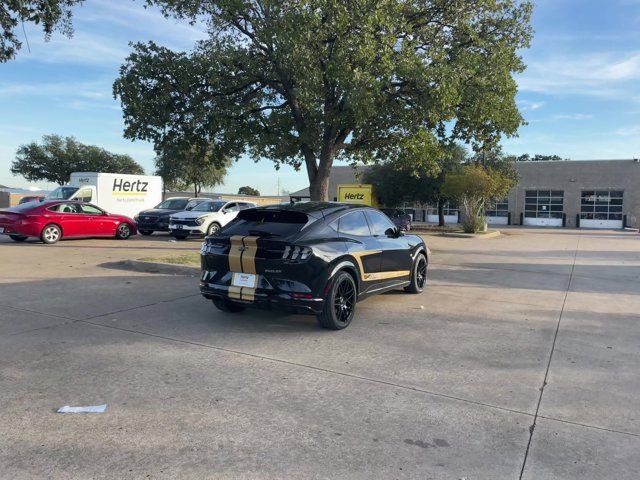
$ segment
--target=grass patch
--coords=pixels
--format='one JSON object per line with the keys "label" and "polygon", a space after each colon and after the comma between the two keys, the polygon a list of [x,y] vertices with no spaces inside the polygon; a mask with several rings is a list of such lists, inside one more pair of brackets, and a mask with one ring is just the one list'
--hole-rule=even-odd
{"label": "grass patch", "polygon": [[163,263],[177,265],[196,266],[200,266],[200,253],[190,253],[188,254],[179,255],[156,257],[149,257],[141,258],[140,261],[152,262],[157,263]]}

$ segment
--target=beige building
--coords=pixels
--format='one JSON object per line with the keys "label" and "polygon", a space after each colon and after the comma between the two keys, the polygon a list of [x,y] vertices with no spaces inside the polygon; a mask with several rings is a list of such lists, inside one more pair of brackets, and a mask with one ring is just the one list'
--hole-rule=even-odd
{"label": "beige building", "polygon": [[[506,198],[498,202],[486,212],[489,224],[504,224],[559,227],[606,228],[638,227],[640,218],[640,160],[593,160],[583,161],[522,162],[515,164],[520,176],[519,183]],[[329,185],[330,199],[336,199],[338,184],[361,183],[367,167],[363,165],[356,170],[348,166],[333,167]],[[414,215],[414,221],[437,222],[437,216],[434,208],[415,208],[406,209]],[[458,213],[454,205],[447,205],[445,212],[447,221],[454,224],[457,220]],[[291,198],[295,200],[308,198],[308,188],[290,194]]]}

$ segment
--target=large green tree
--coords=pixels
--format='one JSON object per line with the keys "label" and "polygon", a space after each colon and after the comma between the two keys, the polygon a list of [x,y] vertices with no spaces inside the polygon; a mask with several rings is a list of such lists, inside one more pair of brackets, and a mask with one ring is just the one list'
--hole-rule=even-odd
{"label": "large green tree", "polygon": [[442,192],[442,187],[446,174],[460,167],[467,159],[467,152],[465,148],[457,143],[440,148],[441,152],[433,161],[436,167],[435,169],[417,169],[413,166],[404,162],[385,162],[373,165],[364,176],[365,182],[373,184],[375,196],[383,205],[390,207],[397,207],[404,203],[432,204],[437,206],[441,225],[444,226],[444,213],[443,208],[446,198]]}
{"label": "large green tree", "polygon": [[144,169],[128,155],[116,154],[97,146],[83,144],[72,137],[63,137],[59,135],[45,135],[41,143],[33,142],[20,146],[16,153],[16,157],[11,166],[11,172],[15,175],[20,175],[30,181],[46,181],[56,183],[61,185],[69,181],[71,172],[98,172],[132,174],[144,174]]}
{"label": "large green tree", "polygon": [[328,199],[328,177],[335,159],[365,162],[400,159],[420,169],[428,168],[440,143],[457,138],[467,142],[497,143],[502,135],[514,135],[523,121],[514,101],[517,88],[513,76],[525,68],[517,51],[529,45],[531,3],[524,0],[218,0],[146,0],[150,4],[159,5],[167,16],[208,22],[210,37],[198,43],[191,53],[175,52],[154,43],[136,44],[114,85],[114,95],[122,101],[127,138],[148,140],[156,144],[220,145],[233,160],[243,154],[307,170],[312,200]]}
{"label": "large green tree", "polygon": [[212,153],[212,148],[201,148],[195,147],[182,149],[176,147],[172,148],[166,148],[155,158],[156,174],[162,176],[166,188],[180,191],[192,188],[196,197],[200,194],[203,188],[216,186],[222,184],[226,175],[229,161],[219,153]]}
{"label": "large green tree", "polygon": [[0,5],[0,64],[13,58],[23,45],[20,36],[24,33],[20,30],[24,23],[33,23],[41,25],[46,39],[49,39],[54,31],[58,30],[69,37],[73,34],[72,23],[72,6],[81,4],[84,0],[1,0]]}

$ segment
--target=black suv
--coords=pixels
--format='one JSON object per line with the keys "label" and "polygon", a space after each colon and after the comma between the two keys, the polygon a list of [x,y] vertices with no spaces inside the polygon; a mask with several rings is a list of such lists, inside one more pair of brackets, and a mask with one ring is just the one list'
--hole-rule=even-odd
{"label": "black suv", "polygon": [[399,229],[403,231],[411,231],[411,216],[407,213],[400,209],[381,209],[382,212],[386,214]]}
{"label": "black suv", "polygon": [[155,231],[169,232],[169,219],[171,215],[181,211],[191,210],[199,204],[207,200],[207,198],[174,197],[165,200],[158,205],[153,209],[143,211],[133,218],[137,223],[139,233],[146,236],[150,235]]}

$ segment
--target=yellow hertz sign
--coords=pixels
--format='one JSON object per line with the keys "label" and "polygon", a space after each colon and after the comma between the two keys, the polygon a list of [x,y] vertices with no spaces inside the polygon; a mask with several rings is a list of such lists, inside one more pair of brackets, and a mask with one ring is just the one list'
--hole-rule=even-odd
{"label": "yellow hertz sign", "polygon": [[372,206],[373,205],[372,190],[372,185],[352,184],[346,184],[344,185],[338,185],[338,195],[337,197],[339,202],[343,202],[361,204]]}

